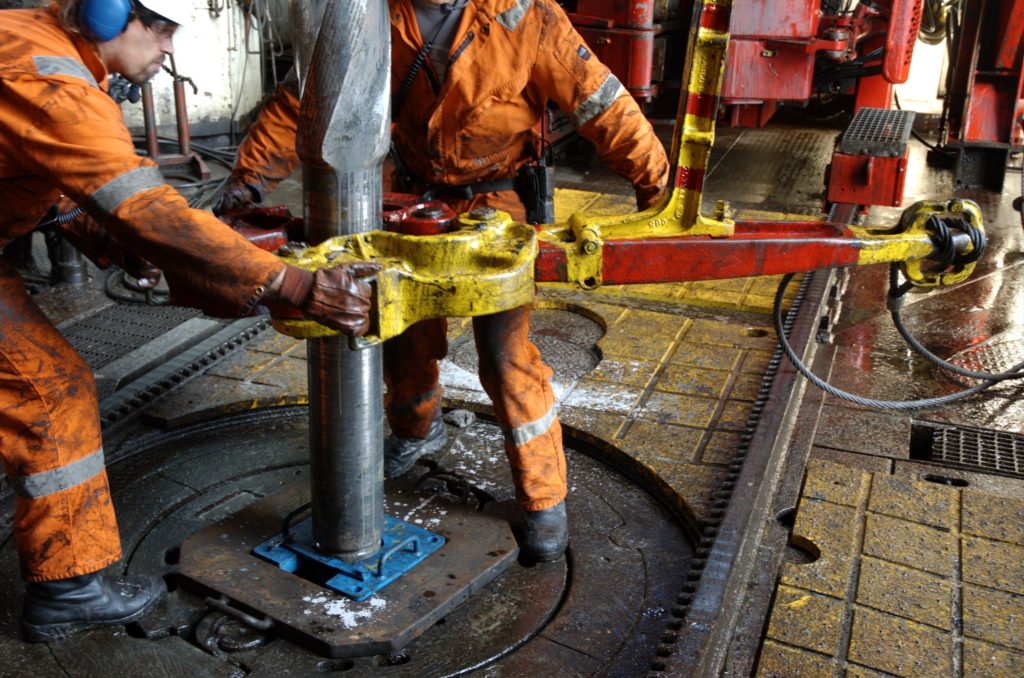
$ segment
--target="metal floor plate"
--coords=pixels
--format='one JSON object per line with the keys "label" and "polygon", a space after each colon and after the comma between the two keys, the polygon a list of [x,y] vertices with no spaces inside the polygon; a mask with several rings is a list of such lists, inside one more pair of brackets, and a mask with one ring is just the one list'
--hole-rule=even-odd
{"label": "metal floor plate", "polygon": [[[118,512],[128,572],[161,573],[172,591],[160,609],[129,630],[161,648],[174,647],[182,658],[206,667],[191,675],[231,675],[229,668],[243,675],[311,675],[317,672],[347,670],[365,673],[387,666],[389,676],[454,675],[483,667],[506,674],[585,674],[639,675],[647,671],[693,557],[686,530],[656,498],[602,464],[575,450],[568,440],[571,543],[567,559],[531,567],[517,563],[399,652],[359,658],[324,658],[275,633],[254,631],[221,612],[207,608],[202,596],[178,585],[179,544],[189,535],[230,523],[234,516],[290,485],[308,483],[305,408],[284,408],[236,416],[149,438],[109,469]],[[0,547],[0,594],[13,603],[0,608],[0,666],[29,666],[36,675],[138,675],[179,675],[168,662],[175,652],[135,651],[143,641],[118,629],[99,629],[55,647],[55,655],[23,644],[16,629],[21,597],[14,546],[9,538]],[[487,499],[484,514],[508,518],[518,530],[519,519],[498,426],[480,420],[449,433],[463,454],[473,450],[480,460],[465,477]],[[439,487],[414,488],[415,471],[407,485],[387,487],[387,514],[434,530],[449,509],[450,496],[436,493]],[[323,594],[302,603],[320,609],[338,633],[351,633],[379,609]],[[107,656],[103,673],[96,673],[95,662],[75,655],[76,646]]]}

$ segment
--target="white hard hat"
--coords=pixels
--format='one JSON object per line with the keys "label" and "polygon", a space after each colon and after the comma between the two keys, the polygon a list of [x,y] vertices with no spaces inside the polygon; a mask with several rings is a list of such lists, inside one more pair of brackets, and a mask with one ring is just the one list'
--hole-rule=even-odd
{"label": "white hard hat", "polygon": [[185,0],[136,0],[137,3],[146,9],[170,21],[182,26],[186,25],[191,21],[192,11],[192,3]]}

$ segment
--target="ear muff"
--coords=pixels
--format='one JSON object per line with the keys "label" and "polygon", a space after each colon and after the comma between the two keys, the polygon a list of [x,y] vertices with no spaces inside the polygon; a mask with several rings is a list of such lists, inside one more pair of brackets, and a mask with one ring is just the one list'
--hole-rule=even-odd
{"label": "ear muff", "polygon": [[92,38],[100,42],[112,40],[122,33],[127,27],[132,11],[132,5],[131,0],[82,0],[80,15],[81,28]]}

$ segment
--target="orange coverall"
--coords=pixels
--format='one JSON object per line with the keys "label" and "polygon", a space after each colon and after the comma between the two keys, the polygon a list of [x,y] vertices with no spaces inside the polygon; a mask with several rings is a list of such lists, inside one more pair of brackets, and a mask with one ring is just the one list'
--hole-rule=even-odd
{"label": "orange coverall", "polygon": [[[154,162],[137,156],[119,107],[106,93],[107,74],[91,44],[63,30],[51,9],[0,10],[0,205],[0,247],[31,230],[60,195],[67,195],[108,231],[113,240],[162,268],[173,286],[186,289],[194,298],[208,300],[204,311],[240,316],[250,311],[285,266],[278,258],[253,246],[209,213],[190,209],[182,196],[164,182]],[[62,579],[98,570],[120,559],[120,542],[106,477],[95,387],[90,369],[30,299],[17,273],[0,259],[0,456],[16,494],[14,532],[24,579],[36,582]]]}
{"label": "orange coverall", "polygon": [[[632,181],[640,208],[646,208],[661,195],[668,179],[668,163],[664,149],[646,118],[615,76],[592,54],[554,0],[470,0],[455,32],[446,79],[435,89],[438,79],[427,59],[409,89],[393,126],[393,141],[406,166],[417,178],[412,186],[396,184],[395,189],[421,193],[430,186],[456,186],[515,177],[520,167],[540,156],[540,140],[535,130],[549,98],[570,116],[581,135],[594,143],[601,159],[613,170]],[[555,399],[549,380],[551,373],[528,338],[529,308],[525,307],[473,320],[482,384],[494,403],[496,416],[505,433],[505,443],[520,504],[529,512],[555,506],[566,496],[565,465]],[[447,354],[445,319],[423,321],[384,345],[384,374],[387,387],[386,412],[394,435],[417,438],[425,436],[442,395],[438,383],[438,361]],[[279,87],[241,147],[233,178],[263,195],[294,169],[298,100],[294,89]],[[392,59],[392,95],[398,92],[423,42],[410,0],[390,0]],[[510,213],[518,220],[525,221],[525,208],[514,190],[474,194],[469,200],[438,194],[459,213],[484,204]]]}

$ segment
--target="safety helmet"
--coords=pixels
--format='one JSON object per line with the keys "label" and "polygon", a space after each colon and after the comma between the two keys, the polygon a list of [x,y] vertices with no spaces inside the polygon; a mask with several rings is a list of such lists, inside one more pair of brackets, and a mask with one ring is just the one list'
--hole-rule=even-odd
{"label": "safety helmet", "polygon": [[191,18],[191,7],[192,3],[181,0],[135,0],[139,5],[152,12],[170,21],[179,25],[187,25]]}
{"label": "safety helmet", "polygon": [[79,10],[81,26],[88,35],[100,42],[111,40],[121,34],[127,26],[133,10],[133,4],[142,8],[178,25],[186,24],[191,19],[190,3],[179,0],[83,0]]}

